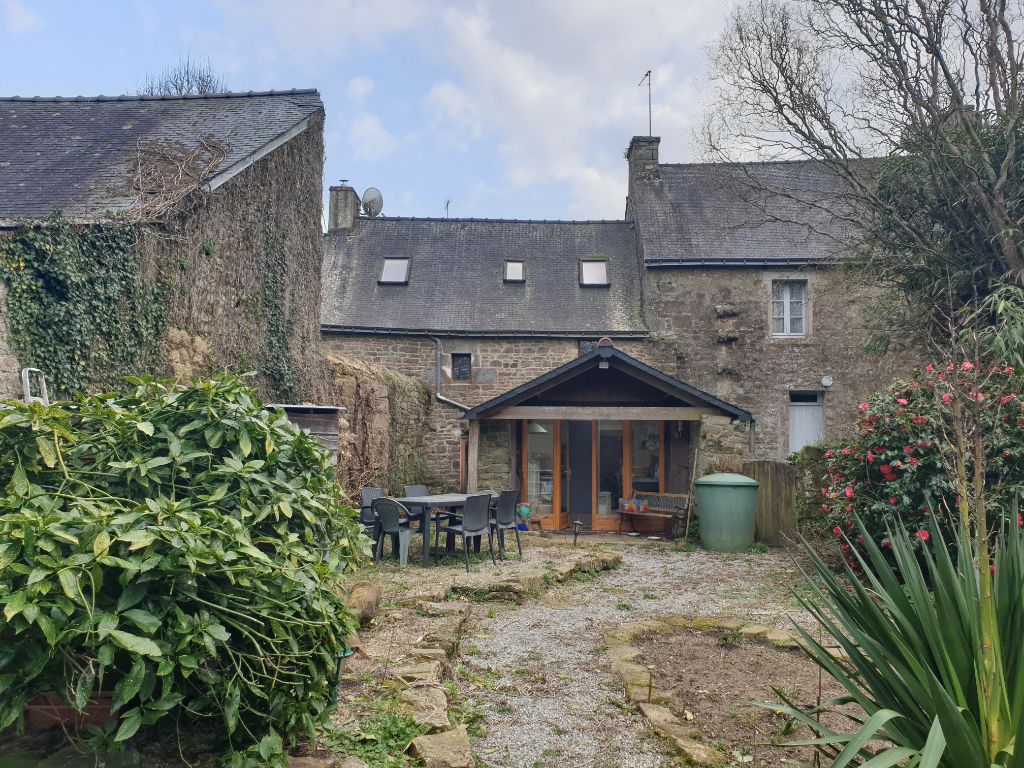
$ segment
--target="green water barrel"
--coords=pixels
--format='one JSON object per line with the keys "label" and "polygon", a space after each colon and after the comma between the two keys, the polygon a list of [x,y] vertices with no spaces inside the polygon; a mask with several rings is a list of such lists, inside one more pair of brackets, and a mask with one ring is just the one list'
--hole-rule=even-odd
{"label": "green water barrel", "polygon": [[757,481],[742,475],[730,473],[716,473],[702,477],[695,481],[702,547],[717,552],[733,552],[747,550],[754,542],[758,485]]}

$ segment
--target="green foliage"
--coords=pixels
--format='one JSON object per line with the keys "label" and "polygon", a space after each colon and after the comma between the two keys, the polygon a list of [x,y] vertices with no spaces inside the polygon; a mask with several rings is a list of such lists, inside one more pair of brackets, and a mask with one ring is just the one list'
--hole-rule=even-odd
{"label": "green foliage", "polygon": [[[920,555],[911,538],[898,528],[891,531],[893,566],[862,525],[866,548],[855,554],[869,580],[864,585],[849,567],[840,577],[808,547],[816,579],[808,579],[812,597],[799,599],[847,654],[850,662],[840,663],[815,637],[797,625],[810,658],[844,687],[847,694],[808,712],[783,695],[785,714],[810,728],[820,738],[816,743],[839,767],[873,758],[871,766],[907,765],[952,768],[1024,767],[1024,751],[1013,747],[1024,743],[1024,657],[1018,651],[1024,628],[1021,594],[1024,590],[1024,537],[1012,522],[997,537],[991,599],[994,606],[994,635],[986,632],[985,583],[989,568],[979,570],[974,540],[958,525],[948,543],[933,520],[934,547]],[[842,712],[840,722],[852,717],[857,731],[845,735],[820,722],[819,714],[847,701],[859,706],[861,713]]]}
{"label": "green foliage", "polygon": [[289,344],[292,327],[292,322],[286,311],[287,261],[284,244],[279,233],[272,227],[272,219],[268,217],[265,224],[262,273],[263,279],[259,305],[262,311],[262,319],[265,325],[265,346],[258,371],[266,377],[280,398],[288,400],[297,385],[297,378]]}
{"label": "green foliage", "polygon": [[124,743],[141,728],[167,717],[194,717],[220,726],[234,749],[251,748],[249,758],[235,752],[231,765],[282,764],[282,743],[304,733],[312,737],[331,706],[337,662],[356,623],[341,601],[340,575],[356,566],[368,547],[334,480],[329,457],[315,438],[293,426],[282,411],[265,412],[251,389],[235,378],[223,377],[189,386],[135,379],[129,392],[84,398],[74,405],[7,404],[0,412],[0,604],[0,729],[19,720],[25,702],[37,693],[54,689],[80,709],[97,690],[112,690],[120,722],[115,739]]}
{"label": "green foliage", "polygon": [[[846,444],[827,449],[824,487],[820,488],[822,510],[830,515],[830,523],[837,538],[854,530],[854,516],[861,519],[870,539],[887,550],[890,545],[888,529],[897,515],[903,529],[913,536],[924,528],[930,512],[955,512],[957,495],[954,468],[958,452],[965,456],[967,477],[973,474],[975,461],[966,450],[957,449],[952,433],[953,408],[975,414],[978,435],[984,447],[983,475],[989,512],[1006,514],[1014,498],[1024,487],[1024,420],[1019,393],[1024,393],[1024,378],[1013,367],[985,367],[967,362],[938,367],[930,365],[909,381],[899,381],[862,404],[857,435]],[[852,550],[865,543],[856,536],[853,540],[840,543],[851,566],[860,566]],[[927,533],[915,539],[918,547],[925,547]]]}
{"label": "green foliage", "polygon": [[0,237],[0,275],[7,287],[6,309],[11,341],[22,365],[43,369],[54,393],[83,393],[92,385],[111,388],[127,375],[152,366],[164,328],[165,317],[164,286],[147,282],[142,273],[141,232],[138,226],[116,222],[77,228],[57,214],[42,223],[21,229],[9,237]]}
{"label": "green foliage", "polygon": [[426,728],[416,724],[411,717],[391,712],[383,712],[368,719],[357,732],[335,729],[326,732],[324,739],[327,746],[342,755],[358,757],[374,768],[400,768],[415,763],[404,754],[413,739],[427,732]]}

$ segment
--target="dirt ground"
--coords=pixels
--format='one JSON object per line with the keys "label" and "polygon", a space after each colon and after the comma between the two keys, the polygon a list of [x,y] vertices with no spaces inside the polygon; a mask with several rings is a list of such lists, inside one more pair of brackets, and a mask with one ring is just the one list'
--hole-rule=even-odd
{"label": "dirt ground", "polygon": [[[627,700],[604,652],[605,633],[625,622],[675,615],[736,619],[787,629],[792,618],[809,627],[812,621],[800,608],[791,591],[801,580],[793,550],[774,550],[764,553],[719,554],[681,547],[672,543],[602,536],[602,544],[623,555],[620,568],[591,578],[576,578],[514,608],[495,605],[474,612],[462,649],[464,673],[458,684],[462,695],[474,701],[484,716],[486,733],[472,744],[481,764],[494,768],[656,768],[679,765],[679,759]],[[694,675],[704,676],[704,661],[697,655],[687,660]],[[735,693],[734,709],[752,696],[745,691]]]}
{"label": "dirt ground", "polygon": [[814,737],[807,728],[795,732],[785,729],[787,720],[773,711],[754,706],[752,702],[778,702],[773,687],[783,691],[786,697],[805,708],[840,694],[843,690],[827,675],[819,676],[819,669],[802,652],[776,649],[760,641],[743,639],[735,632],[682,630],[676,633],[649,636],[636,643],[643,653],[636,662],[652,669],[658,688],[672,696],[670,707],[682,721],[692,722],[705,742],[719,747],[732,762],[754,767],[810,764],[813,758],[812,748],[772,746],[781,742]]}

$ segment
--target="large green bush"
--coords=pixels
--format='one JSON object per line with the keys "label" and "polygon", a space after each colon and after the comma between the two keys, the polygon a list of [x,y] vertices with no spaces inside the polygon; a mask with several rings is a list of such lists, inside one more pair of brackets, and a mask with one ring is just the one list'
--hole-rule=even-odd
{"label": "large green bush", "polygon": [[[983,474],[987,507],[993,515],[1007,514],[1013,497],[1024,488],[1024,421],[1019,394],[1024,394],[1024,379],[1010,366],[979,366],[968,361],[938,367],[930,365],[909,380],[897,382],[860,405],[861,415],[854,438],[827,450],[821,504],[851,566],[860,566],[851,549],[863,546],[865,535],[886,551],[892,550],[887,527],[898,522],[920,549],[930,537],[925,524],[932,510],[943,520],[957,517],[956,455],[964,455],[966,475],[971,478],[976,468]],[[961,434],[962,445],[957,445],[956,424],[967,424],[980,435],[983,452],[980,463],[970,450],[971,434]],[[866,534],[855,531],[854,516],[862,520]]]}
{"label": "large green bush", "polygon": [[337,663],[354,623],[340,596],[339,576],[361,558],[365,539],[334,481],[327,452],[279,411],[266,411],[240,380],[226,377],[189,386],[134,380],[132,390],[49,407],[8,402],[0,412],[0,628],[0,729],[19,720],[26,702],[39,692],[56,691],[81,708],[95,690],[112,690],[120,721],[110,738],[120,743],[163,718],[191,718],[224,730],[234,765],[246,765],[242,751],[255,748],[262,764],[281,762],[282,742],[315,730],[330,709]]}

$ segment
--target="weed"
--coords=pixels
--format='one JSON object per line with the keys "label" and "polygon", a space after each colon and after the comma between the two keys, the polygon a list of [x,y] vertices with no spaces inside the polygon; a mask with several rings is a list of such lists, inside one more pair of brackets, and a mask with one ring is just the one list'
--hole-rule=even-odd
{"label": "weed", "polygon": [[657,600],[658,598],[659,597],[655,594],[650,592],[645,592],[643,595],[643,599],[648,600]]}
{"label": "weed", "polygon": [[616,604],[616,608],[621,611],[632,611],[635,609],[628,603],[623,602]]}
{"label": "weed", "polygon": [[770,550],[767,545],[761,542],[756,542],[749,547],[747,551],[751,553],[759,553],[761,554],[766,553]]}
{"label": "weed", "polygon": [[491,619],[496,618],[497,614],[497,610],[493,608],[489,608],[487,612],[487,618]]}
{"label": "weed", "polygon": [[354,732],[332,727],[324,732],[324,744],[331,750],[345,756],[355,756],[372,765],[384,768],[399,768],[405,764],[404,753],[413,739],[427,732],[427,728],[417,725],[411,717],[390,712],[386,712],[367,719],[359,730]]}
{"label": "weed", "polygon": [[745,638],[741,632],[737,629],[730,629],[722,632],[717,639],[717,644],[721,647],[725,648],[730,647],[737,647],[741,645],[745,642]]}
{"label": "weed", "polygon": [[481,655],[482,653],[481,649],[474,644],[470,644],[463,645],[460,650],[467,655]]}
{"label": "weed", "polygon": [[571,574],[571,578],[575,581],[580,582],[590,582],[596,579],[599,573],[595,571],[575,571]]}

